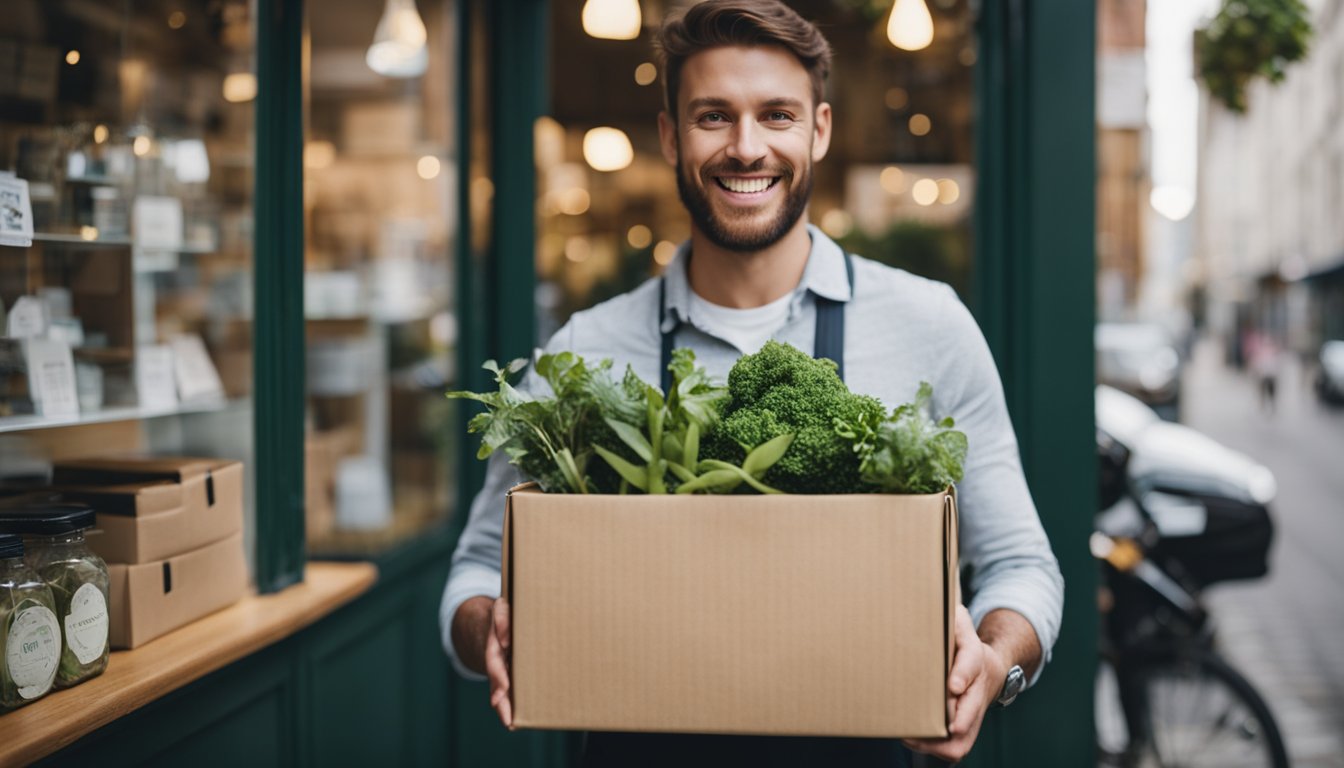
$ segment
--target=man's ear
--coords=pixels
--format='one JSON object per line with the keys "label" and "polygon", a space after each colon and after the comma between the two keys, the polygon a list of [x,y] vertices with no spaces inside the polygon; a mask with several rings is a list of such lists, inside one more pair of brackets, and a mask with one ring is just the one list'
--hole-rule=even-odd
{"label": "man's ear", "polygon": [[666,110],[659,112],[658,119],[658,124],[661,152],[666,162],[671,166],[675,167],[677,163],[678,151],[678,143],[677,128]]}
{"label": "man's ear", "polygon": [[832,115],[831,105],[826,102],[818,103],[815,114],[814,139],[812,149],[812,161],[817,162],[823,159],[827,153],[831,139]]}

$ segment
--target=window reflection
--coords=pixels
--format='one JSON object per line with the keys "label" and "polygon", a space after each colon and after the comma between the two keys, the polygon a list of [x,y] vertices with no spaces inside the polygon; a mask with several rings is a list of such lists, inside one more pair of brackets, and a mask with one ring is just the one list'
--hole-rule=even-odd
{"label": "window reflection", "polygon": [[453,302],[457,159],[453,143],[455,102],[454,10],[451,3],[402,0],[323,0],[308,7],[307,122],[305,149],[305,310],[307,343],[308,429],[306,443],[308,532],[311,551],[318,555],[375,552],[408,538],[446,516],[450,508],[452,432],[443,392],[450,387],[458,327]]}

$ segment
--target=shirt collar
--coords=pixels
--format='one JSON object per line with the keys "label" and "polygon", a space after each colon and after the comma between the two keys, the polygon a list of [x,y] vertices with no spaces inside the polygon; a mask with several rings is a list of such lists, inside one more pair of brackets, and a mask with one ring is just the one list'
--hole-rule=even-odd
{"label": "shirt collar", "polygon": [[[848,302],[853,295],[841,247],[814,225],[808,224],[807,228],[811,241],[811,248],[801,281],[795,294],[800,297],[806,290],[833,301]],[[690,318],[691,291],[687,269],[690,247],[690,239],[679,246],[673,259],[664,273],[666,289],[666,306],[662,316],[661,330],[666,333]]]}

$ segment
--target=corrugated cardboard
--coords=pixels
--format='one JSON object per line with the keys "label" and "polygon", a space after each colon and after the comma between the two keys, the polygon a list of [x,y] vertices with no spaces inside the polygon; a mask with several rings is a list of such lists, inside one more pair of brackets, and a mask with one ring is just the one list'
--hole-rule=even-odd
{"label": "corrugated cardboard", "polygon": [[952,656],[952,623],[957,599],[956,501],[953,492],[919,496],[608,496],[545,494],[525,485],[510,492],[504,530],[504,592],[512,606],[512,704],[516,727],[600,730],[883,737],[938,737],[946,735],[946,676]]}
{"label": "corrugated cardboard", "polygon": [[240,462],[211,459],[173,458],[119,458],[115,459],[85,459],[56,462],[53,475],[54,485],[65,497],[91,505],[97,513],[97,533],[88,536],[89,547],[110,563],[146,563],[171,557],[219,541],[242,530],[243,511],[243,466]]}
{"label": "corrugated cardboard", "polygon": [[110,586],[109,590],[110,642],[113,649],[133,648],[235,602],[244,595],[247,585],[246,562],[240,532],[224,540],[163,561],[133,565],[109,564]]}

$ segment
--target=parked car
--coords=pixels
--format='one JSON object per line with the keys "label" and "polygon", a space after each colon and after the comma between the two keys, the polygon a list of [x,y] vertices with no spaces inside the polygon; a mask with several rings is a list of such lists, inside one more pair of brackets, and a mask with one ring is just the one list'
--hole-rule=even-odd
{"label": "parked car", "polygon": [[1344,340],[1330,340],[1323,343],[1319,356],[1319,368],[1316,380],[1316,391],[1321,401],[1344,404]]}
{"label": "parked car", "polygon": [[1094,335],[1097,381],[1128,393],[1156,409],[1165,418],[1173,420],[1178,416],[1182,361],[1175,342],[1162,326],[1154,323],[1098,323]]}

